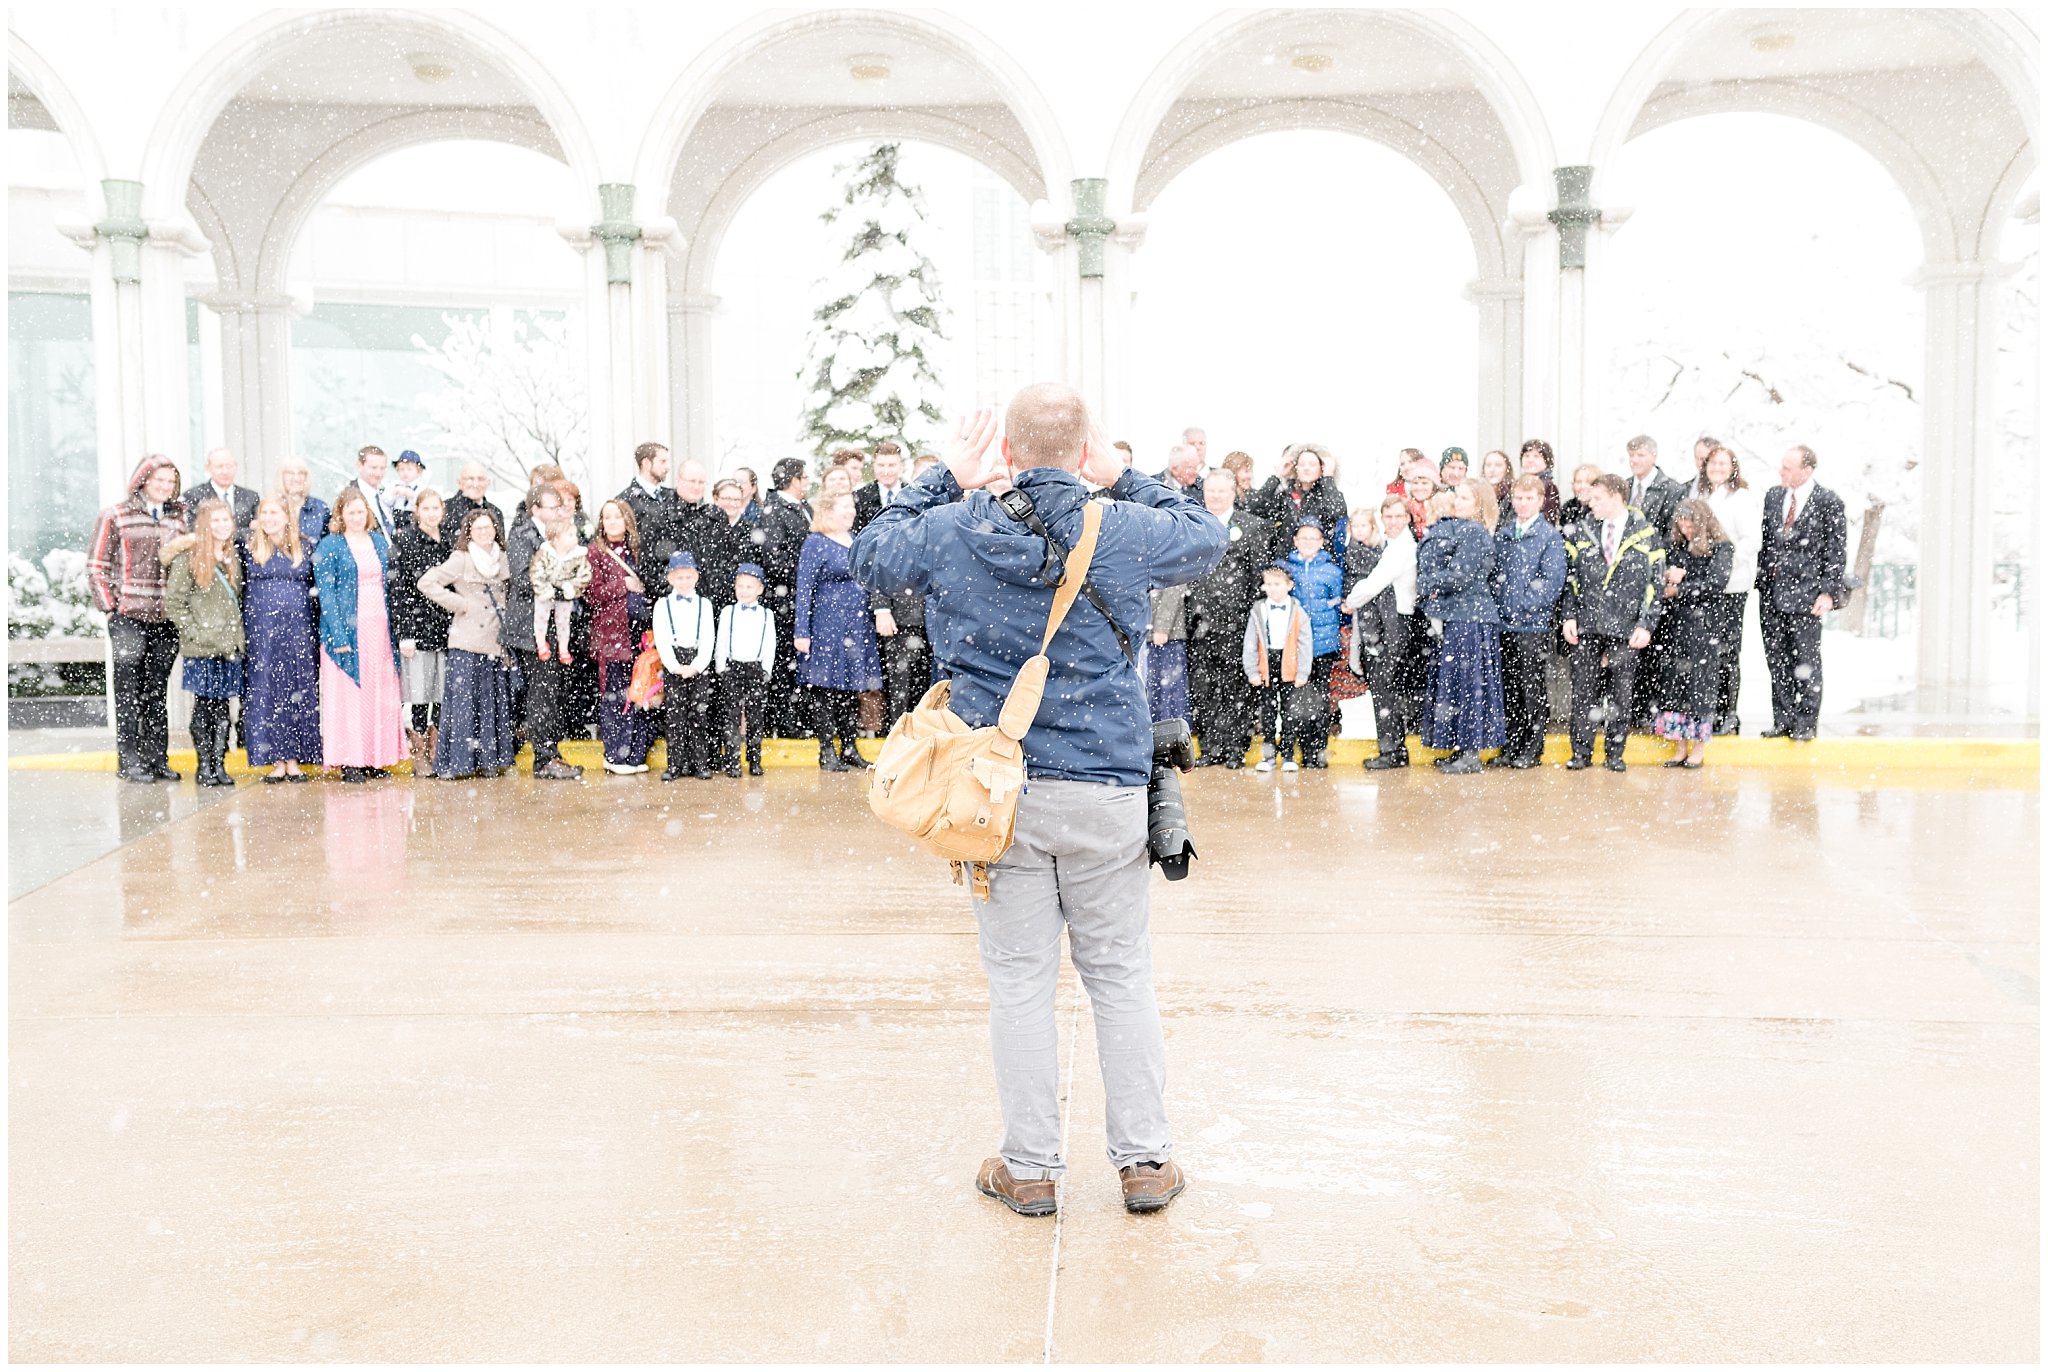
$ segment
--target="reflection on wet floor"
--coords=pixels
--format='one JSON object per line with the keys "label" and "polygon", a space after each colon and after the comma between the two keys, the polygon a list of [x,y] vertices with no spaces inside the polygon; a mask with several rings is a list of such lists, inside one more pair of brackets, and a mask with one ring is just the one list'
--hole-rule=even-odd
{"label": "reflection on wet floor", "polygon": [[1076,1360],[2022,1360],[2037,1350],[2038,803],[2031,779],[1830,787],[1792,772],[1709,771],[1498,777],[1195,774],[1187,787],[1202,859],[1187,883],[1154,882],[1155,944],[1178,1151],[1195,1184],[1165,1216],[1141,1223],[1116,1208],[1088,1015],[1060,1017],[1079,1036],[1057,1304],[1048,1312],[1053,1232],[995,1209],[968,1185],[997,1130],[971,916],[938,867],[868,817],[857,779],[782,770],[756,782],[246,784],[215,802],[88,774],[12,773],[12,848],[46,874],[11,904],[12,1353],[16,1358],[1021,1359]]}

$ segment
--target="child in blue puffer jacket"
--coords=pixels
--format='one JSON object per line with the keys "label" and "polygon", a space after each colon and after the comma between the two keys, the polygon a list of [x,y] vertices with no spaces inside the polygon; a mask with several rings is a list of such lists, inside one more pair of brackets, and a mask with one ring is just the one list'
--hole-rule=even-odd
{"label": "child in blue puffer jacket", "polygon": [[1343,572],[1325,550],[1325,533],[1318,519],[1307,518],[1294,531],[1294,551],[1285,559],[1294,579],[1294,596],[1310,616],[1314,655],[1300,733],[1303,768],[1326,768],[1330,726],[1329,716],[1331,676],[1340,651],[1339,623]]}

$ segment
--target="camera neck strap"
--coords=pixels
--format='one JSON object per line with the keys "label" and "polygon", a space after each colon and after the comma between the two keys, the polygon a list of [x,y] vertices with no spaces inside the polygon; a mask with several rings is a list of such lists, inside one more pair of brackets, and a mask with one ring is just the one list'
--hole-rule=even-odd
{"label": "camera neck strap", "polygon": [[1049,623],[1041,653],[1045,650],[1074,596],[1068,577],[1068,559],[1085,545],[1088,555],[1081,560],[1078,588],[1109,624],[1123,654],[1135,668],[1136,660],[1128,636],[1115,620],[1103,598],[1086,575],[1102,516],[1102,502],[1091,500],[1084,504],[1084,534],[1074,550],[1070,550],[1060,543],[1040,517],[1028,493],[1014,487],[997,498],[1007,514],[1046,541],[1048,552],[1042,575],[1057,588],[1054,615]]}

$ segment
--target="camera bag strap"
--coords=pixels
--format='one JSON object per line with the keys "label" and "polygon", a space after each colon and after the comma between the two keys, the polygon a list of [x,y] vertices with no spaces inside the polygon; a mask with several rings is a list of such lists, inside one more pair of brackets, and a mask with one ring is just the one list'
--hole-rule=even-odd
{"label": "camera bag strap", "polygon": [[1049,670],[1048,648],[1085,583],[1098,538],[1102,517],[1101,503],[1091,501],[1084,507],[1084,532],[1072,550],[1066,554],[1039,652],[1025,663],[1011,683],[998,720],[998,727],[1005,736],[1021,743],[1041,705]]}

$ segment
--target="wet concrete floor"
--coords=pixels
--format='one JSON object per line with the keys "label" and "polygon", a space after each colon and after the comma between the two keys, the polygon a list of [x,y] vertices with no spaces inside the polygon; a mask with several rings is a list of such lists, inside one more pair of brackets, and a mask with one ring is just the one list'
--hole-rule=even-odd
{"label": "wet concrete floor", "polygon": [[1106,1160],[1091,1026],[1070,975],[1062,984],[1064,1045],[1072,1045],[1069,1176],[1058,1221],[1019,1219],[971,1190],[999,1130],[970,914],[940,868],[867,817],[858,779],[781,770],[760,781],[660,784],[648,777],[239,788],[213,804],[160,800],[147,817],[110,776],[13,774],[10,854],[43,854],[45,879],[10,904],[10,1355],[17,1360],[1621,1360],[2029,1360],[2038,1355],[2038,798],[2035,781],[1902,776],[1886,788],[1831,788],[1797,772],[1709,770],[1491,776],[1199,773],[1187,783],[1203,860],[1187,883],[1154,882],[1156,948],[1178,1152],[1193,1184],[1163,1216],[1125,1216]]}

